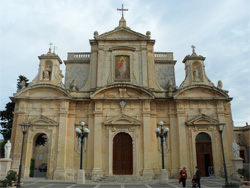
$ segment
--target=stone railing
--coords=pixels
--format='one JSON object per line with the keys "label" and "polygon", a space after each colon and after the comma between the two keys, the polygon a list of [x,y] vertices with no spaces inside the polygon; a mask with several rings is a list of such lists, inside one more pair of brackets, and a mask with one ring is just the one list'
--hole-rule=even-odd
{"label": "stone railing", "polygon": [[173,60],[173,52],[156,52],[154,53],[155,55],[155,60]]}
{"label": "stone railing", "polygon": [[78,53],[68,53],[67,61],[68,60],[90,60],[90,53],[88,52],[80,52]]}

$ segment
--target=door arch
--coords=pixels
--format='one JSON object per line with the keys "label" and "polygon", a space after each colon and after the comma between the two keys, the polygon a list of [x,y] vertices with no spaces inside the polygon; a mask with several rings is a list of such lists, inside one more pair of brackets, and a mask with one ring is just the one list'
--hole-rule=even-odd
{"label": "door arch", "polygon": [[116,175],[124,175],[133,174],[133,154],[132,139],[130,135],[126,133],[119,133],[114,137],[113,142],[113,174]]}
{"label": "door arch", "polygon": [[212,149],[212,145],[210,136],[206,133],[202,132],[197,135],[195,140],[196,142],[196,149],[197,165],[199,168],[201,172],[201,176],[209,176],[209,168],[213,167],[213,162]]}

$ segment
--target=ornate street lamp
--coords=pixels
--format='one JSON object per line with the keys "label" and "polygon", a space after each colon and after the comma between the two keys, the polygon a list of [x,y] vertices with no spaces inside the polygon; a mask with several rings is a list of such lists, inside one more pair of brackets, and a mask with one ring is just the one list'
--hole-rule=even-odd
{"label": "ornate street lamp", "polygon": [[226,185],[228,182],[228,178],[226,165],[225,158],[224,150],[223,143],[222,135],[225,124],[226,123],[219,123],[215,125],[218,126],[219,131],[221,140],[222,151],[223,157],[224,166],[225,180]]}
{"label": "ornate street lamp", "polygon": [[24,124],[19,124],[21,127],[23,135],[22,145],[21,154],[19,169],[18,178],[17,186],[15,187],[19,188],[20,186],[21,173],[22,169],[22,162],[23,152],[24,142],[25,136],[27,132],[29,127],[30,127],[30,124],[22,123]]}
{"label": "ornate street lamp", "polygon": [[164,161],[164,139],[166,139],[168,135],[169,129],[168,127],[164,128],[163,127],[164,122],[162,121],[160,121],[159,124],[161,128],[156,128],[155,131],[157,137],[160,137],[161,141],[161,145],[162,157],[162,168],[160,176],[160,184],[164,184],[168,183],[168,177],[167,172],[165,168]]}
{"label": "ornate street lamp", "polygon": [[77,178],[77,182],[75,183],[80,184],[84,184],[85,182],[85,173],[82,167],[83,150],[84,140],[84,138],[87,138],[90,131],[89,129],[85,127],[84,129],[85,123],[86,122],[82,122],[80,123],[81,125],[81,130],[80,128],[76,128],[76,136],[81,139],[81,144],[80,161],[80,170],[78,172]]}

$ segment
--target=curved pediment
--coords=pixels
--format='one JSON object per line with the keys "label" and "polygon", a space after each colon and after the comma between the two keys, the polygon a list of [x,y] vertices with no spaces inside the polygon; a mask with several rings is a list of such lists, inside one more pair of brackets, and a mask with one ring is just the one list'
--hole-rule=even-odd
{"label": "curved pediment", "polygon": [[121,84],[117,85],[114,85],[105,87],[97,91],[93,94],[91,95],[91,99],[154,99],[154,95],[150,92],[142,88],[131,85]]}
{"label": "curved pediment", "polygon": [[229,97],[227,93],[222,90],[219,89],[214,87],[203,85],[196,85],[194,86],[189,86],[179,90],[174,94],[174,99],[203,99],[207,100],[212,99],[223,99],[229,100],[233,99]]}
{"label": "curved pediment", "polygon": [[120,115],[109,119],[104,122],[105,125],[140,125],[141,123],[142,122],[137,119],[123,114]]}
{"label": "curved pediment", "polygon": [[219,121],[215,119],[214,119],[211,117],[204,114],[199,114],[199,115],[191,119],[186,122],[186,125],[214,125],[219,123]]}
{"label": "curved pediment", "polygon": [[48,84],[38,84],[26,88],[19,91],[13,96],[16,98],[29,98],[42,99],[59,98],[67,98],[71,97],[69,93],[64,89],[57,86],[52,85]]}
{"label": "curved pediment", "polygon": [[59,125],[59,123],[45,116],[42,115],[40,116],[30,120],[29,123],[29,124],[34,125],[44,125],[55,126]]}

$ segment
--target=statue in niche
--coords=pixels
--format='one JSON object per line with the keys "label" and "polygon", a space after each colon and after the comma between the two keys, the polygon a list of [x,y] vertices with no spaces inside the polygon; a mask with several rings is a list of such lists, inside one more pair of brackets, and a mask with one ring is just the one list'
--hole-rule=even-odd
{"label": "statue in niche", "polygon": [[200,74],[199,70],[197,66],[194,67],[193,75],[194,81],[199,81],[200,79]]}
{"label": "statue in niche", "polygon": [[9,159],[10,157],[11,145],[10,140],[8,140],[4,147],[5,153],[5,158]]}
{"label": "statue in niche", "polygon": [[70,89],[72,91],[78,91],[78,89],[77,85],[76,80],[73,80],[71,84]]}
{"label": "statue in niche", "polygon": [[48,80],[50,80],[51,73],[51,69],[49,65],[48,64],[43,73],[43,79],[47,81]]}
{"label": "statue in niche", "polygon": [[235,139],[232,144],[232,148],[234,153],[234,157],[237,158],[239,158],[239,154],[240,146],[236,143]]}

